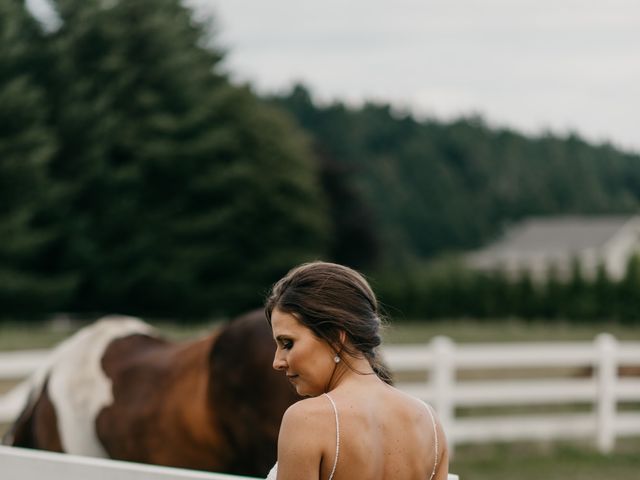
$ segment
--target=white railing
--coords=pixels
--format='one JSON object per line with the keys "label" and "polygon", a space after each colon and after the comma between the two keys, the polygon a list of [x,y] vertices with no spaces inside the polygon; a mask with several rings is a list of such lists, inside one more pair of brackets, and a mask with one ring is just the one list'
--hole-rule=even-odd
{"label": "white railing", "polygon": [[[452,451],[456,444],[524,440],[548,440],[578,438],[593,438],[601,452],[611,452],[617,437],[640,436],[640,410],[619,410],[621,403],[640,402],[640,377],[622,377],[617,374],[619,366],[640,366],[640,342],[619,342],[610,334],[601,334],[592,342],[511,343],[507,344],[455,344],[447,337],[438,337],[426,345],[388,346],[384,352],[391,369],[401,377],[397,387],[433,404],[440,417]],[[570,413],[555,413],[512,415],[501,413],[490,415],[456,415],[458,409],[468,407],[499,407],[503,410],[517,406],[521,411],[535,406],[537,411],[546,406],[550,409],[562,404]],[[401,381],[408,373],[424,375],[422,381]],[[476,377],[483,374],[494,373],[494,379],[465,379],[459,377]],[[503,378],[495,378],[497,371]]]}
{"label": "white railing", "polygon": [[[640,402],[640,377],[620,377],[617,372],[620,366],[640,366],[640,342],[619,342],[611,335],[601,334],[592,342],[503,343],[489,344],[455,344],[447,337],[437,337],[428,344],[387,346],[384,354],[391,368],[399,379],[398,387],[433,404],[443,424],[452,451],[456,444],[500,441],[565,439],[570,438],[593,438],[602,452],[612,451],[617,437],[640,436],[640,410],[619,409],[620,404]],[[0,380],[25,377],[44,361],[48,351],[0,352]],[[16,389],[0,397],[0,423],[10,421],[18,414],[26,398],[26,389]],[[562,406],[570,412],[509,415],[503,412],[515,406],[525,412],[530,406],[540,413],[542,406]],[[459,410],[471,407],[501,409],[492,415],[459,415]],[[487,372],[499,371],[503,377],[464,379],[464,375],[477,377]],[[404,381],[408,374],[421,380]],[[558,370],[564,370],[565,376],[558,376]],[[530,370],[536,370],[533,379]]]}
{"label": "white railing", "polygon": [[[256,477],[244,477],[215,473],[149,465],[105,459],[86,457],[11,447],[0,446],[0,463],[3,480],[39,480],[43,479],[64,480],[84,480],[101,479],[124,480],[248,480]],[[448,480],[459,480],[458,475],[449,475]]]}
{"label": "white railing", "polygon": [[0,446],[0,462],[3,480],[39,480],[43,479],[70,480],[111,479],[118,480],[236,480],[253,478],[175,468],[157,466],[97,458],[72,455],[10,447]]}
{"label": "white railing", "polygon": [[[50,352],[49,350],[25,350],[23,351],[0,352],[0,381],[13,381],[17,382],[27,377],[44,363]],[[0,423],[8,423],[14,420],[18,415],[25,404],[29,393],[28,384],[24,383],[18,385],[6,393],[0,395]]]}

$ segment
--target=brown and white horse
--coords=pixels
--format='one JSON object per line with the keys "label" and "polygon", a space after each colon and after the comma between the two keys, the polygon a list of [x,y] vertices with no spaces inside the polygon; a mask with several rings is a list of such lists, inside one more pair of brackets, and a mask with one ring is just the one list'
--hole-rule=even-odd
{"label": "brown and white horse", "polygon": [[31,378],[31,393],[26,406],[4,439],[10,445],[156,464],[264,477],[275,461],[277,437],[282,416],[287,407],[298,399],[288,382],[271,367],[275,347],[269,327],[262,312],[253,312],[229,323],[211,335],[194,341],[175,343],[163,339],[146,323],[131,317],[107,317],[83,329],[54,349],[50,361]]}

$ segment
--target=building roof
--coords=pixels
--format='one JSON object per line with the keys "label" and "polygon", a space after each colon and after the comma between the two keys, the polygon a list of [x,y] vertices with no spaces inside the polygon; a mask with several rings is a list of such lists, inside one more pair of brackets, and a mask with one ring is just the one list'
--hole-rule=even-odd
{"label": "building roof", "polygon": [[564,216],[562,217],[542,217],[529,219],[515,226],[509,230],[503,239],[493,245],[491,249],[511,249],[521,251],[579,251],[588,248],[596,248],[601,246],[613,237],[630,220],[630,216],[612,216],[590,217]]}
{"label": "building roof", "polygon": [[502,239],[473,254],[471,259],[473,263],[483,263],[511,256],[537,256],[541,255],[555,257],[570,256],[588,249],[598,249],[622,230],[634,217],[630,216],[560,216],[558,217],[533,217],[516,225],[507,231]]}

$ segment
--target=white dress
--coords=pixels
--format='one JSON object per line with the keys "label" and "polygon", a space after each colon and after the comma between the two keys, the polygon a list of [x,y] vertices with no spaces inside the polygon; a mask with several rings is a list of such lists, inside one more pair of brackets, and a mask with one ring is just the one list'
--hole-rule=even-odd
{"label": "white dress", "polygon": [[277,480],[277,462],[272,469],[270,471],[266,478],[266,480]]}

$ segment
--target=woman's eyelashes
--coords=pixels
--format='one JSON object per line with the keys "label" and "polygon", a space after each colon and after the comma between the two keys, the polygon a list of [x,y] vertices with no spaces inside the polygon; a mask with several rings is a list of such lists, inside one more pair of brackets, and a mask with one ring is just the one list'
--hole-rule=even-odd
{"label": "woman's eyelashes", "polygon": [[286,350],[290,350],[293,346],[293,341],[286,339],[281,340],[282,348]]}

